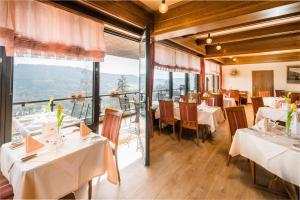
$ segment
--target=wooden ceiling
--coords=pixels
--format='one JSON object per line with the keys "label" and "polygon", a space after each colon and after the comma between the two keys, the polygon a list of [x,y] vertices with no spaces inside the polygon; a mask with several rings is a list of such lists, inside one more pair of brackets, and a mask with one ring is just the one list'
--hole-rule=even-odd
{"label": "wooden ceiling", "polygon": [[[211,59],[226,64],[238,64],[264,62],[279,62],[300,60],[300,1],[184,1],[174,0],[167,13],[161,15],[155,8],[158,0],[151,2],[147,0],[135,1],[94,1],[88,0],[62,1],[54,1],[48,0],[52,3],[74,12],[79,13],[97,20],[102,20],[107,24],[116,28],[131,32],[131,34],[141,35],[145,25],[151,25],[153,28],[152,36],[157,41],[169,42],[185,49],[190,50],[207,59]],[[208,33],[211,33],[213,43],[210,45],[206,45],[205,40]],[[221,43],[222,49],[218,51],[215,46]]]}

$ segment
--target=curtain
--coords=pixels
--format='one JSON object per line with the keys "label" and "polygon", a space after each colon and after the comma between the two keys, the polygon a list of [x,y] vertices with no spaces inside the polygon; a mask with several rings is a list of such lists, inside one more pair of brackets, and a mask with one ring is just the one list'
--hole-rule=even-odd
{"label": "curtain", "polygon": [[155,47],[155,65],[157,69],[160,69],[170,71],[180,71],[189,73],[191,72],[195,73],[199,73],[199,66],[200,58],[191,54],[178,50],[176,50],[173,48],[160,44],[156,44]]}
{"label": "curtain", "polygon": [[205,62],[205,73],[208,74],[212,74],[216,75],[220,73],[220,65],[214,62],[207,60],[203,61]]}
{"label": "curtain", "polygon": [[203,58],[201,58],[200,63],[200,70],[201,68],[200,75],[200,80],[201,78],[200,83],[201,84],[200,87],[201,91],[204,92],[205,90],[205,76],[206,72],[205,69],[206,71],[205,63]]}
{"label": "curtain", "polygon": [[56,57],[65,57],[78,58],[96,61],[103,61],[105,52],[104,39],[104,27],[103,23],[94,21],[54,7],[37,1],[29,0],[24,1],[14,0],[0,1],[0,46],[5,46],[8,55],[11,56],[15,53],[17,54]]}
{"label": "curtain", "polygon": [[220,76],[219,81],[219,88],[222,89],[223,75],[222,69],[222,65],[220,63],[219,68],[219,72]]}
{"label": "curtain", "polygon": [[[152,108],[152,103],[153,89],[154,77],[155,59],[155,45],[154,40],[153,40],[150,46],[150,97],[149,101],[150,105],[150,108]],[[153,113],[154,112],[150,111],[150,136],[152,137],[154,136],[153,127]]]}

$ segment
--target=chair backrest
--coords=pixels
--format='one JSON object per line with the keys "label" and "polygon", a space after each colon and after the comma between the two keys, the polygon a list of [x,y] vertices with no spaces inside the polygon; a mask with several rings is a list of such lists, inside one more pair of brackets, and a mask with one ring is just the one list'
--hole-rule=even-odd
{"label": "chair backrest", "polygon": [[189,128],[197,128],[198,123],[197,116],[198,118],[197,111],[197,103],[180,102],[179,104],[180,112],[180,117],[181,123],[184,127]]}
{"label": "chair backrest", "polygon": [[121,110],[126,111],[130,110],[130,106],[129,99],[127,96],[121,97],[119,95],[119,101]]}
{"label": "chair backrest", "polygon": [[232,139],[237,129],[242,128],[247,128],[248,126],[247,124],[247,120],[244,107],[242,106],[239,106],[235,107],[231,107],[225,108],[229,125],[230,131],[230,142],[232,142]]}
{"label": "chair backrest", "polygon": [[160,118],[163,121],[173,121],[174,119],[174,108],[173,101],[171,100],[159,100],[159,104]]}
{"label": "chair backrest", "polygon": [[287,92],[284,90],[275,90],[275,96],[277,97],[281,97],[285,96]]}
{"label": "chair backrest", "polygon": [[292,92],[290,97],[291,99],[291,103],[295,103],[297,100],[299,103],[300,99],[300,93],[296,93]]}
{"label": "chair backrest", "polygon": [[183,102],[189,102],[189,96],[187,96],[181,95],[183,96],[179,96],[182,98]]}
{"label": "chair backrest", "polygon": [[71,116],[76,118],[80,119],[83,111],[84,103],[82,102],[74,102],[71,114]]}
{"label": "chair backrest", "polygon": [[107,108],[105,111],[104,119],[103,120],[102,131],[101,135],[105,137],[114,144],[116,145],[116,149],[117,147],[119,138],[119,134],[121,123],[123,116],[123,111]]}
{"label": "chair backrest", "polygon": [[264,105],[262,97],[251,97],[252,105],[254,115],[255,117],[257,112],[259,108],[259,107],[263,107]]}
{"label": "chair backrest", "polygon": [[213,94],[212,97],[214,100],[214,104],[212,105],[223,108],[223,94],[222,93],[220,94]]}
{"label": "chair backrest", "polygon": [[229,96],[230,98],[234,98],[236,100],[234,101],[239,101],[239,90],[229,90]]}
{"label": "chair backrest", "polygon": [[226,94],[227,90],[226,92],[226,89],[223,89],[221,88],[217,91],[221,94]]}
{"label": "chair backrest", "polygon": [[196,101],[197,104],[201,103],[200,102],[200,93],[194,93],[192,96],[193,100]]}
{"label": "chair backrest", "polygon": [[205,100],[207,105],[210,106],[214,106],[215,105],[215,101],[214,97],[210,97]]}
{"label": "chair backrest", "polygon": [[270,91],[259,91],[259,97],[270,97],[271,95]]}

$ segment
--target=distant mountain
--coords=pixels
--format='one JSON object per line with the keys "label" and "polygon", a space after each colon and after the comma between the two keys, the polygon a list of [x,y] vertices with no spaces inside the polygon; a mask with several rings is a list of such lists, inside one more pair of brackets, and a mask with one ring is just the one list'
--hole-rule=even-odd
{"label": "distant mountain", "polygon": [[[35,64],[19,64],[14,66],[14,86],[13,84],[14,92],[13,101],[15,102],[35,100],[45,100],[51,97],[58,98],[62,98],[69,97],[72,93],[84,91],[89,95],[91,95],[92,89],[92,71],[87,69],[64,66],[35,65]],[[108,94],[117,89],[118,80],[122,74],[117,74],[101,73],[100,78],[100,94]],[[139,77],[134,75],[124,75],[129,86],[128,91],[137,91],[139,88]],[[158,88],[169,83],[164,79],[155,79],[154,88],[158,85]],[[175,83],[182,83],[184,79],[176,79]],[[142,83],[141,87],[143,88],[145,83]],[[179,84],[174,84],[177,88]],[[144,81],[144,76],[142,76],[142,77]]]}

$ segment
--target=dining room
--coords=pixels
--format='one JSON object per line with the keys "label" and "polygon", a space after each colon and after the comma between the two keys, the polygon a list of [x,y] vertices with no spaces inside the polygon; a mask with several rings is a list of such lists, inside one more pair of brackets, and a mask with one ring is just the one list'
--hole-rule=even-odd
{"label": "dining room", "polygon": [[0,4],[0,159],[0,199],[299,199],[300,169],[300,1],[203,1],[161,0],[109,1],[77,0],[73,1],[3,0]]}

